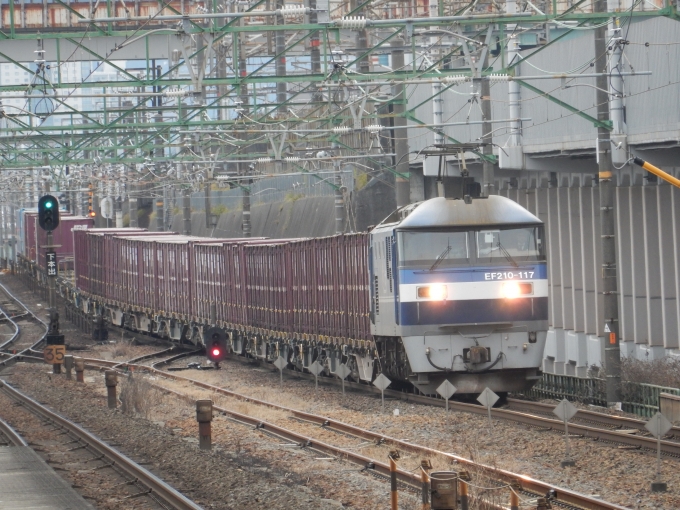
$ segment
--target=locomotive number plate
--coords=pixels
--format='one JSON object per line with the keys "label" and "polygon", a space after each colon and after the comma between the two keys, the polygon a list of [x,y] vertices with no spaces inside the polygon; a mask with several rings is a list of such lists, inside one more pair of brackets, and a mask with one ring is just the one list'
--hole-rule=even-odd
{"label": "locomotive number plate", "polygon": [[485,273],[485,280],[506,280],[517,279],[519,280],[524,279],[532,279],[534,275],[535,271],[518,271],[516,272],[510,271],[506,272],[495,272]]}

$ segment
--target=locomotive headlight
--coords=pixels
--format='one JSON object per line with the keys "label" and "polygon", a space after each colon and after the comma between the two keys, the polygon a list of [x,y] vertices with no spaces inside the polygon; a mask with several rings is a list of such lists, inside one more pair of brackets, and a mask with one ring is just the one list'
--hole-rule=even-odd
{"label": "locomotive headlight", "polygon": [[517,298],[520,294],[520,288],[518,282],[505,282],[502,288],[503,296],[507,299],[512,299]]}
{"label": "locomotive headlight", "polygon": [[507,299],[513,299],[519,297],[523,295],[529,295],[533,293],[533,284],[531,283],[507,281],[503,284],[502,291],[503,296]]}
{"label": "locomotive headlight", "polygon": [[431,285],[417,288],[417,297],[420,299],[427,299],[439,301],[447,299],[447,286],[443,284],[435,284]]}

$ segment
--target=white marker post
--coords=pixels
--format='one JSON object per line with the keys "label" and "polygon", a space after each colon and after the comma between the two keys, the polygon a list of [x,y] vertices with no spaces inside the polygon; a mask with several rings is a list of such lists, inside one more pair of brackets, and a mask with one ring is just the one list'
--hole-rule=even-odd
{"label": "white marker post", "polygon": [[488,409],[488,414],[489,428],[493,427],[492,426],[491,415],[491,409],[495,403],[499,400],[500,397],[487,387],[486,387],[476,400]]}
{"label": "white marker post", "polygon": [[448,421],[449,400],[458,389],[446,379],[436,390],[439,395],[446,400],[445,408],[447,413],[447,419]]}
{"label": "white marker post", "polygon": [[341,364],[335,372],[334,372],[336,376],[337,376],[341,379],[342,383],[342,391],[343,397],[345,394],[345,380],[351,372],[351,371],[345,364]]}
{"label": "white marker post", "polygon": [[373,385],[380,389],[381,393],[382,403],[382,412],[384,413],[385,408],[384,401],[384,390],[391,384],[391,380],[390,380],[383,374],[379,374],[373,382]]}
{"label": "white marker post", "polygon": [[568,426],[568,421],[575,416],[578,411],[577,408],[566,399],[563,399],[556,407],[553,412],[557,417],[563,420],[565,429],[565,439],[566,447],[565,460],[561,461],[561,467],[571,466],[575,466],[575,461],[571,459]]}
{"label": "white marker post", "polygon": [[656,482],[651,483],[651,488],[652,492],[665,492],[667,489],[667,485],[665,482],[661,482],[661,470],[660,449],[661,439],[672,427],[672,425],[666,417],[658,411],[647,423],[645,427],[653,436],[657,438],[657,465]]}
{"label": "white marker post", "polygon": [[282,377],[283,369],[287,366],[287,362],[285,360],[282,356],[279,356],[275,361],[273,364],[279,369],[280,373],[280,387],[282,387]]}
{"label": "white marker post", "polygon": [[318,375],[323,371],[323,367],[317,362],[315,361],[307,368],[315,377],[315,393],[318,393]]}

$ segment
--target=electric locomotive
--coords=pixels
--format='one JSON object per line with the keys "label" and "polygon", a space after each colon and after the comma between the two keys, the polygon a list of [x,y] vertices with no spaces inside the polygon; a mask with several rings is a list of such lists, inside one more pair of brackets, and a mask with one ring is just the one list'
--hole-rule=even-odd
{"label": "electric locomotive", "polygon": [[371,231],[369,254],[371,329],[378,353],[379,370],[392,380],[408,381],[425,394],[435,394],[438,386],[446,379],[456,386],[459,394],[479,394],[486,386],[497,393],[529,389],[539,378],[548,327],[548,288],[544,226],[538,218],[512,200],[499,196],[470,200],[436,198],[400,209]]}

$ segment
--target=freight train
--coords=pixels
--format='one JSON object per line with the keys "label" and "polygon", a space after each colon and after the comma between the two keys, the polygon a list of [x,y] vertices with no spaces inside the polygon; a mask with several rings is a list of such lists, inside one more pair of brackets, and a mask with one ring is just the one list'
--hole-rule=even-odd
{"label": "freight train", "polygon": [[59,292],[83,313],[131,330],[164,337],[176,342],[202,345],[204,331],[215,325],[225,332],[232,352],[271,362],[282,356],[292,368],[303,370],[316,360],[330,376],[344,363],[356,381],[371,382],[379,373],[428,395],[447,379],[463,394],[480,393],[486,386],[498,393],[528,389],[539,377],[548,326],[548,287],[543,222],[513,201],[499,196],[469,200],[436,198],[402,208],[369,232],[310,239],[209,239],[131,229],[93,229],[73,231],[75,267],[73,279],[61,279]]}

